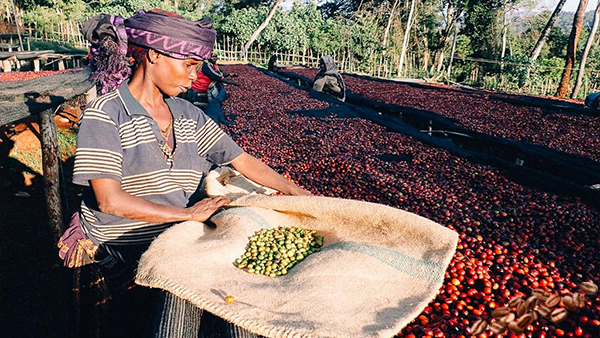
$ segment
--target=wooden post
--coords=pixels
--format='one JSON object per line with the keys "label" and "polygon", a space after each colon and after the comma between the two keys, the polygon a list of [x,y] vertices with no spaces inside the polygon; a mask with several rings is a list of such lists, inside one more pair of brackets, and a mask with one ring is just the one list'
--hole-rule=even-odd
{"label": "wooden post", "polygon": [[95,85],[91,88],[85,93],[86,97],[86,103],[88,103],[97,98],[97,89]]}
{"label": "wooden post", "polygon": [[59,165],[60,159],[58,153],[58,140],[53,107],[40,113],[40,130],[42,141],[42,150],[43,182],[46,199],[47,211],[50,228],[54,237],[55,243],[57,243],[60,236],[64,231],[62,210],[61,206]]}
{"label": "wooden post", "polygon": [[11,72],[12,68],[11,63],[9,60],[3,60],[2,63],[2,68],[4,72]]}

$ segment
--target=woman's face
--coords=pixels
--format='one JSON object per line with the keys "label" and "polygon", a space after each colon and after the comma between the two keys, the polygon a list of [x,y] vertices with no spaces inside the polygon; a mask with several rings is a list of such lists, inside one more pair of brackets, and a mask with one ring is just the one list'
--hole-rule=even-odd
{"label": "woman's face", "polygon": [[192,82],[197,79],[196,67],[202,62],[192,59],[177,59],[161,54],[157,54],[158,57],[154,65],[159,67],[154,67],[155,69],[154,83],[163,93],[169,96],[176,96],[190,89]]}

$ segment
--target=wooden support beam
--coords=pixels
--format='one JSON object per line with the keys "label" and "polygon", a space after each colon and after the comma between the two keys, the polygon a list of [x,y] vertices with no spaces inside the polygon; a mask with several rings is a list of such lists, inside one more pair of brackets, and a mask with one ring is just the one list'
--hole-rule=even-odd
{"label": "wooden support beam", "polygon": [[89,90],[93,85],[88,79],[91,71],[88,67],[75,73],[47,76],[25,81],[15,82],[4,82],[0,88],[0,125],[17,122],[21,120],[50,108],[55,107],[75,96],[83,94]]}
{"label": "wooden support beam", "polygon": [[64,231],[63,217],[60,194],[60,181],[59,166],[60,160],[58,150],[58,140],[56,126],[54,119],[54,108],[50,108],[40,113],[40,131],[42,138],[42,154],[43,182],[46,200],[47,210],[49,225],[54,237],[54,243],[57,243],[60,236]]}

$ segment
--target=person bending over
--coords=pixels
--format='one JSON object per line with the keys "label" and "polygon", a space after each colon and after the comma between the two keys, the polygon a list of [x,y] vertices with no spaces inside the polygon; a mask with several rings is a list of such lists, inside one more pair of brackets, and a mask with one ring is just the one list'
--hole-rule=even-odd
{"label": "person bending over", "polygon": [[331,56],[322,56],[319,62],[320,69],[313,82],[313,89],[320,92],[326,92],[336,97],[342,101],[345,101],[346,95],[346,87],[343,78],[339,73],[335,62]]}

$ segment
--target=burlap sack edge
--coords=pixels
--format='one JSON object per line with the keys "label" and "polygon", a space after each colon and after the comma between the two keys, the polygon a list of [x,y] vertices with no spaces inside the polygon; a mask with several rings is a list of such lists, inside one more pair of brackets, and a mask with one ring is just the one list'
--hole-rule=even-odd
{"label": "burlap sack edge", "polygon": [[[323,335],[316,335],[309,332],[298,332],[297,328],[292,329],[278,328],[272,325],[264,325],[258,321],[240,317],[229,307],[224,298],[222,303],[211,301],[191,291],[184,287],[175,285],[168,281],[161,278],[153,278],[149,276],[138,274],[136,277],[136,283],[142,286],[153,288],[159,288],[167,291],[194,304],[199,307],[208,311],[251,332],[267,337],[274,338],[323,338]],[[432,282],[435,286],[427,297],[428,301],[424,301],[415,305],[414,309],[407,320],[398,322],[395,326],[379,331],[380,335],[373,335],[372,338],[387,338],[392,337],[400,332],[404,327],[415,319],[437,295],[444,282],[443,280],[439,282]],[[458,233],[451,229],[441,226],[443,231],[447,231],[452,234],[453,250],[448,252],[441,260],[447,269],[451,260],[455,253],[458,242]],[[367,203],[386,208],[392,208],[393,207],[362,201],[352,201],[355,202]],[[350,338],[346,336],[335,336],[333,335],[329,338]],[[285,198],[291,196],[280,196],[276,198]],[[241,198],[238,202],[242,202],[247,198]],[[260,198],[255,195],[250,198]],[[313,196],[317,198],[323,198],[320,196]]]}

